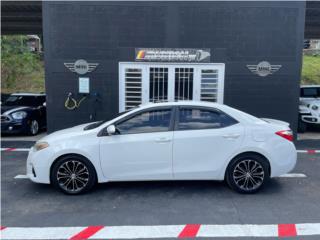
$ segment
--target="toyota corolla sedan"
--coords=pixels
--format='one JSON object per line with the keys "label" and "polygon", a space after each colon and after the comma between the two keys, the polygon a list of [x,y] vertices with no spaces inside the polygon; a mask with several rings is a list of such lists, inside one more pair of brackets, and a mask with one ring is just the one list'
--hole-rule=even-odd
{"label": "toyota corolla sedan", "polygon": [[86,124],[55,132],[38,141],[30,151],[27,162],[27,173],[32,182],[51,184],[66,194],[78,194],[88,191],[97,183],[117,181],[191,180],[225,180],[232,189],[242,193],[253,193],[259,190],[270,177],[274,177],[287,173],[293,169],[296,163],[297,154],[293,142],[293,136],[288,123],[277,120],[267,119],[260,119],[225,105],[203,102],[184,102],[158,103],[140,106],[122,114],[114,119],[109,121]]}

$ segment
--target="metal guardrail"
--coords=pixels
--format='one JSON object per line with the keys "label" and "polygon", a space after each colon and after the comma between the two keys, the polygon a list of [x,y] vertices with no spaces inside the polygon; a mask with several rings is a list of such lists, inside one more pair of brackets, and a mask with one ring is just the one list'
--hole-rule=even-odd
{"label": "metal guardrail", "polygon": [[304,49],[303,52],[304,55],[311,56],[320,56],[320,49]]}

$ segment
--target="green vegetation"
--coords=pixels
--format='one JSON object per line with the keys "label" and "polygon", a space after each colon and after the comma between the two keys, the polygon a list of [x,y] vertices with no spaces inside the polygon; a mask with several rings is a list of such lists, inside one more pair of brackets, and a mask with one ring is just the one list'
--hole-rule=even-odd
{"label": "green vegetation", "polygon": [[303,64],[301,82],[303,84],[320,84],[320,57],[319,55],[315,56],[310,56],[304,55],[303,60]]}
{"label": "green vegetation", "polygon": [[39,54],[30,52],[27,47],[26,43],[27,37],[20,35],[14,35],[10,36],[2,36],[1,39],[1,93],[23,92],[44,92],[44,67]]}

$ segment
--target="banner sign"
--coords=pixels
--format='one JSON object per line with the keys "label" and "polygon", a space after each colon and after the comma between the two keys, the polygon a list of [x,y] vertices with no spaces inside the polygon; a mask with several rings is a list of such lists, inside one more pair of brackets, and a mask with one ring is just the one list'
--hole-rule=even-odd
{"label": "banner sign", "polygon": [[179,48],[136,48],[135,51],[135,61],[156,62],[210,62],[210,49],[199,49]]}

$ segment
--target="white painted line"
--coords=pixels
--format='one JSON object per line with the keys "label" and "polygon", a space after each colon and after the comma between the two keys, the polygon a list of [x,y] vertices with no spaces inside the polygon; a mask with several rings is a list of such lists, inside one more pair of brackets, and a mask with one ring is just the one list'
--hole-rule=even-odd
{"label": "white painted line", "polygon": [[310,235],[320,235],[320,223],[307,223],[303,224],[296,224],[297,235],[305,235],[303,236]]}
{"label": "white painted line", "polygon": [[27,152],[32,148],[1,148],[1,151],[7,151],[11,152],[12,150],[12,152],[19,151],[25,152],[26,150]]}
{"label": "white painted line", "polygon": [[212,225],[189,224],[185,225],[166,225],[144,226],[99,226],[77,227],[1,227],[1,239],[34,239],[70,239],[74,240],[85,239],[127,239],[148,238],[152,239],[167,238],[190,238],[207,237],[211,238],[222,237],[228,238],[235,237],[294,237],[316,235],[320,236],[320,223],[302,223],[298,224],[240,224]]}
{"label": "white painted line", "polygon": [[29,239],[63,239],[68,239],[72,237],[74,235],[86,228],[83,227],[48,227],[40,228],[42,227],[35,228],[11,227],[13,228],[8,227],[1,231],[1,239]]}
{"label": "white painted line", "polygon": [[308,149],[310,150],[297,150],[297,153],[306,153],[311,154],[320,153],[320,150]]}
{"label": "white painted line", "polygon": [[277,237],[278,235],[278,226],[276,225],[238,225],[234,224],[236,225],[202,225],[197,235],[197,237]]}
{"label": "white painted line", "polygon": [[25,151],[29,152],[31,148],[19,148],[15,150],[13,151]]}
{"label": "white painted line", "polygon": [[277,177],[284,178],[304,178],[308,177],[304,174],[300,173],[287,173],[289,174],[284,174]]}
{"label": "white painted line", "polygon": [[[304,178],[308,177],[304,174],[300,173],[287,173],[289,174],[284,174],[277,177],[284,178]],[[13,178],[15,179],[28,179],[30,178],[26,175],[21,175],[23,174],[19,175],[18,175]]]}
{"label": "white painted line", "polygon": [[18,175],[13,178],[15,179],[28,179],[30,178],[26,175]]}
{"label": "white painted line", "polygon": [[141,238],[176,238],[183,229],[185,225],[166,225],[164,226],[120,226],[106,227],[98,232],[91,238],[98,239],[120,239]]}

